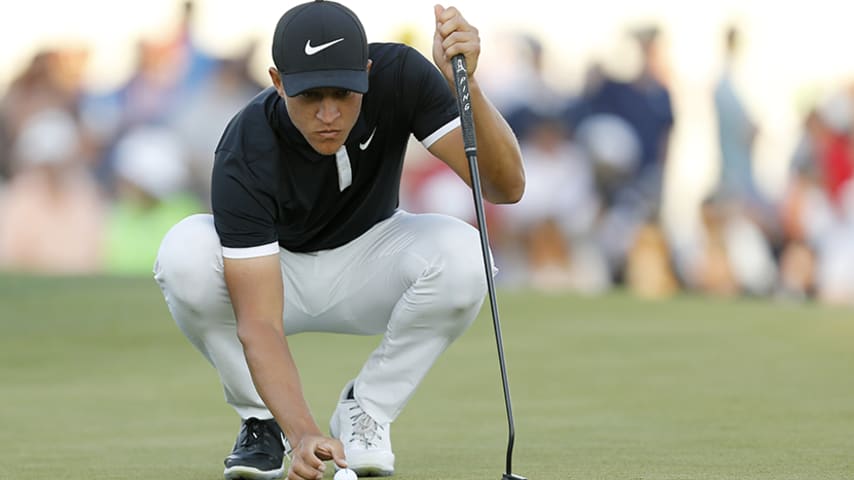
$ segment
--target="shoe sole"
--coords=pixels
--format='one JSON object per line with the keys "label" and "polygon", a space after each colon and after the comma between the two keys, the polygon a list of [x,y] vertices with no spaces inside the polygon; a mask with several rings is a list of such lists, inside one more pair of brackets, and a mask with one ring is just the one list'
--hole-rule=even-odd
{"label": "shoe sole", "polygon": [[277,480],[283,478],[285,472],[284,467],[276,470],[263,471],[252,467],[242,466],[235,466],[224,469],[224,480]]}
{"label": "shoe sole", "polygon": [[386,477],[394,474],[394,455],[389,452],[376,452],[365,452],[361,455],[353,457],[347,457],[348,467],[356,473],[358,477]]}
{"label": "shoe sole", "polygon": [[394,474],[394,470],[386,470],[381,467],[377,466],[367,466],[355,467],[351,465],[349,468],[355,472],[358,478],[367,477],[388,477]]}

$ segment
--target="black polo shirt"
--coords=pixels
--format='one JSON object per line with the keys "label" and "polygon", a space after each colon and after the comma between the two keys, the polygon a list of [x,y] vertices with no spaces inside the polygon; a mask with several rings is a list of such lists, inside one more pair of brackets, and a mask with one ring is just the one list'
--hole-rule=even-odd
{"label": "black polo shirt", "polygon": [[410,134],[427,146],[460,125],[456,101],[443,76],[435,66],[416,50],[401,44],[370,44],[370,57],[373,63],[369,75],[369,91],[364,95],[360,114],[345,143],[346,154],[344,166],[336,155],[321,155],[314,150],[290,121],[283,101],[272,86],[260,93],[229,122],[216,149],[212,180],[212,206],[215,225],[226,257],[245,258],[276,253],[279,246],[294,252],[310,252],[338,247],[358,237],[376,223],[390,217],[398,206],[402,166]]}

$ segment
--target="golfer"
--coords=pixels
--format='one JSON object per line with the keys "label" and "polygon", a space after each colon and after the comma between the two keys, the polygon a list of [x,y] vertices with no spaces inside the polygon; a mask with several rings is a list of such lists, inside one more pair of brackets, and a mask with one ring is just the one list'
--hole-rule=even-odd
{"label": "golfer", "polygon": [[[411,134],[470,185],[450,60],[457,53],[466,57],[484,197],[494,203],[512,203],[521,199],[526,181],[517,140],[504,119],[484,95],[475,75],[480,49],[479,33],[456,9],[435,5],[434,65],[411,47],[394,43],[368,43],[361,22],[351,10],[333,1],[311,1],[288,10],[276,24],[272,45],[271,86],[258,95],[230,120],[216,148],[212,182],[212,215],[193,215],[176,224],[164,237],[154,272],[177,326],[218,372],[227,400],[243,421],[231,454],[225,460],[225,479],[277,479],[285,475],[285,453],[289,453],[288,480],[320,479],[330,459],[337,468],[349,467],[361,476],[387,476],[395,472],[390,427],[438,357],[475,320],[487,290],[478,231],[464,221],[437,214],[411,214],[398,208],[402,164]],[[330,437],[316,424],[304,397],[298,368],[288,348],[288,336],[310,331],[382,336],[381,342],[342,391],[330,423]]]}

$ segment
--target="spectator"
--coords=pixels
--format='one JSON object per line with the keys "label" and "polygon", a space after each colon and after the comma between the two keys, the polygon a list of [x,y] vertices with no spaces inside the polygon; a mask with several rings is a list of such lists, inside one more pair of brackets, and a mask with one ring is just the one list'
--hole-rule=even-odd
{"label": "spectator", "polygon": [[124,275],[150,275],[160,242],[172,225],[189,215],[203,211],[201,203],[188,191],[189,171],[186,151],[173,131],[162,127],[142,126],[133,129],[119,140],[116,150],[117,194],[107,218],[105,257],[105,270],[109,273]]}
{"label": "spectator", "polygon": [[720,195],[712,195],[703,202],[701,215],[702,225],[700,241],[693,253],[689,254],[687,283],[703,293],[726,296],[741,295],[764,296],[773,292],[777,284],[778,272],[769,242],[763,233],[736,201]]}
{"label": "spectator", "polygon": [[592,235],[606,262],[610,278],[615,281],[621,280],[628,252],[632,247],[638,229],[646,223],[649,213],[645,204],[637,199],[637,192],[632,182],[640,160],[640,142],[633,128],[619,116],[611,114],[596,114],[586,117],[577,128],[575,138],[584,155],[588,158],[592,169],[596,194],[599,205]]}
{"label": "spectator", "polygon": [[[82,90],[82,74],[89,55],[86,49],[68,47],[64,49],[47,49],[36,53],[27,67],[14,78],[6,93],[0,100],[0,180],[7,179],[12,175],[13,144],[25,125],[32,116],[49,109],[57,109],[65,111],[76,117],[78,113],[78,105]],[[85,137],[78,137],[82,155],[86,146]]]}
{"label": "spectator", "polygon": [[526,137],[529,133],[529,129],[536,127],[542,117],[550,117],[559,115],[566,106],[568,99],[549,84],[545,77],[544,47],[541,41],[535,36],[531,34],[522,34],[513,38],[518,61],[513,64],[513,76],[504,87],[505,91],[503,103],[497,104],[505,114],[509,125],[520,138]]}
{"label": "spectator", "polygon": [[816,273],[816,288],[817,298],[824,303],[836,305],[854,305],[854,182],[848,181],[841,189],[839,203],[839,213],[836,220],[822,238],[817,250]]}
{"label": "spectator", "polygon": [[188,164],[190,169],[189,186],[208,207],[210,202],[210,194],[209,187],[214,158],[213,151],[225,125],[250,99],[262,90],[261,86],[248,75],[248,62],[256,46],[251,45],[235,58],[222,58],[207,78],[191,92],[187,96],[184,107],[173,116],[168,124],[188,146]]}
{"label": "spectator", "polygon": [[818,102],[805,117],[801,138],[794,152],[788,183],[781,205],[781,221],[784,243],[781,254],[780,293],[790,298],[806,298],[816,295],[819,300],[835,303],[843,303],[848,293],[845,286],[846,278],[843,273],[850,255],[847,244],[850,220],[849,188],[851,184],[854,158],[852,150],[852,98],[847,90],[840,89]]}
{"label": "spectator", "polygon": [[822,182],[826,191],[835,206],[840,206],[843,188],[846,183],[854,176],[854,143],[852,143],[852,130],[854,130],[854,99],[848,90],[842,89],[828,96],[818,107],[818,114],[821,120],[826,127],[822,146],[817,160]]}
{"label": "spectator", "polygon": [[17,168],[0,199],[0,268],[9,270],[44,273],[88,274],[97,272],[101,267],[104,203],[96,184],[80,161],[81,143],[79,128],[70,114],[62,110],[50,109],[32,115],[22,126],[13,148],[13,156]]}
{"label": "spectator", "polygon": [[600,114],[614,115],[628,123],[639,141],[640,151],[639,162],[623,192],[634,196],[631,202],[642,207],[641,213],[644,218],[657,219],[660,206],[664,167],[667,161],[669,142],[674,120],[669,90],[664,80],[662,60],[659,48],[659,29],[654,26],[633,31],[631,35],[640,48],[642,62],[639,72],[627,83],[595,70],[591,74],[592,84],[587,87],[588,91],[581,104],[573,108],[574,115],[582,121],[587,117]]}
{"label": "spectator", "polygon": [[560,117],[542,115],[532,121],[526,135],[520,143],[525,164],[527,190],[522,200],[511,208],[499,207],[506,235],[512,242],[502,244],[505,250],[516,247],[522,252],[526,281],[536,288],[547,290],[565,290],[600,291],[610,285],[608,272],[604,259],[591,244],[592,230],[597,218],[599,207],[590,160],[569,138],[567,128]]}
{"label": "spectator", "polygon": [[758,189],[754,178],[753,151],[754,141],[758,133],[758,128],[735,85],[734,71],[740,44],[740,37],[738,29],[732,26],[727,29],[725,39],[725,65],[714,90],[714,100],[718,131],[718,142],[721,160],[718,187],[718,194],[736,202],[758,220],[771,218],[768,203]]}
{"label": "spectator", "polygon": [[92,94],[84,97],[81,108],[85,126],[98,139],[101,155],[96,164],[97,178],[109,192],[113,193],[115,177],[113,149],[118,138],[137,125],[168,124],[179,114],[185,110],[192,95],[214,72],[216,60],[201,50],[195,42],[192,34],[194,1],[183,2],[179,27],[173,35],[139,39],[137,46],[137,65],[129,79],[116,90],[103,94]]}

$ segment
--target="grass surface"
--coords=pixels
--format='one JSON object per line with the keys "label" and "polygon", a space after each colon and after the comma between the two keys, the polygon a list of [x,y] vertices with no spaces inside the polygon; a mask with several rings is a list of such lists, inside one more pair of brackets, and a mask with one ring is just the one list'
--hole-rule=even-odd
{"label": "grass surface", "polygon": [[[641,302],[619,293],[594,299],[500,292],[499,298],[517,429],[514,471],[531,479],[854,479],[854,315],[853,311],[749,301],[725,302],[686,297],[660,303]],[[221,479],[221,461],[231,448],[239,421],[225,402],[214,370],[189,345],[170,318],[156,285],[150,279],[43,279],[5,275],[0,282],[0,479]],[[504,468],[507,428],[488,305],[475,325],[440,359],[394,427],[397,479],[500,479]],[[354,375],[378,338],[304,334],[290,339],[317,422],[325,426],[342,384]]]}

